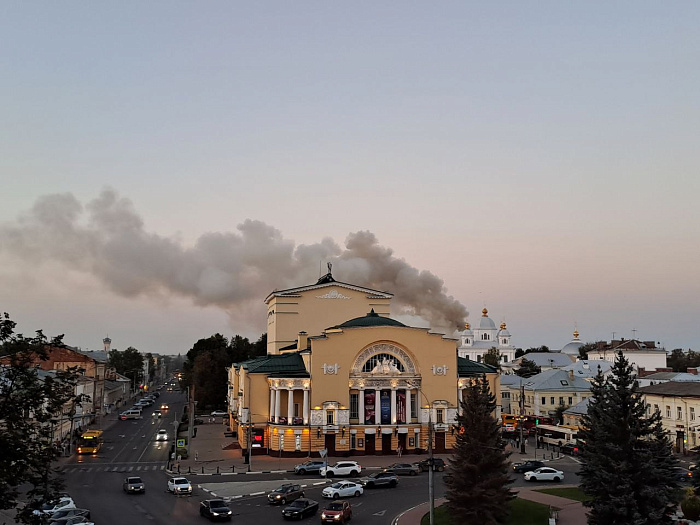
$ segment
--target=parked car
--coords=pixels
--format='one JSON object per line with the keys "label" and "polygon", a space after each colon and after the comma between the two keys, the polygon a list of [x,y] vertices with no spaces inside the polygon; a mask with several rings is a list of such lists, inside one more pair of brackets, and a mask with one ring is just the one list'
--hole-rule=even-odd
{"label": "parked car", "polygon": [[396,487],[398,483],[398,477],[395,473],[388,471],[382,471],[380,472],[376,472],[366,477],[359,479],[362,485],[368,488],[372,488],[382,486]]}
{"label": "parked car", "polygon": [[358,497],[362,495],[364,491],[363,487],[361,484],[350,481],[344,481],[335,483],[330,486],[324,488],[321,495],[325,498],[337,499],[343,497],[349,497],[351,496]]}
{"label": "parked car", "polygon": [[529,461],[515,463],[512,466],[513,471],[517,473],[523,473],[535,470],[538,468],[546,466],[544,462],[537,460],[527,460]]}
{"label": "parked car", "polygon": [[299,484],[283,484],[268,495],[268,499],[269,503],[286,505],[288,503],[304,496],[304,492]]}
{"label": "parked car", "polygon": [[408,475],[412,476],[416,475],[421,472],[420,468],[417,464],[403,463],[396,463],[389,466],[384,470],[388,472],[392,472],[398,475]]}
{"label": "parked car", "polygon": [[295,474],[303,475],[307,474],[315,473],[319,473],[320,469],[326,465],[325,461],[317,461],[312,460],[295,466],[294,469]]}
{"label": "parked car", "polygon": [[341,476],[357,476],[361,472],[362,468],[356,461],[341,461],[331,466],[323,467],[318,471],[322,476],[331,477],[340,475]]}
{"label": "parked car", "polygon": [[211,416],[214,417],[224,417],[228,416],[228,412],[219,410],[214,410],[216,411],[211,412]]}
{"label": "parked car", "polygon": [[344,524],[352,519],[352,510],[349,502],[344,500],[338,500],[333,502],[332,502],[322,511],[321,518],[321,523],[339,523]]}
{"label": "parked car", "polygon": [[82,516],[71,516],[69,517],[61,518],[57,520],[49,522],[55,525],[96,525],[87,518],[88,517]]}
{"label": "parked car", "polygon": [[75,504],[71,497],[66,495],[62,495],[56,500],[44,503],[40,509],[34,511],[34,515],[39,515],[43,514],[47,515],[51,515],[60,510],[77,508]]}
{"label": "parked car", "polygon": [[[433,457],[433,470],[441,472],[445,470],[445,461],[441,458]],[[425,459],[415,463],[420,468],[421,472],[426,472],[429,470],[429,466],[430,458]]]}
{"label": "parked car", "polygon": [[145,493],[145,485],[140,477],[127,477],[124,481],[123,486],[123,490],[129,494],[134,493]]}
{"label": "parked car", "polygon": [[77,516],[84,517],[90,520],[90,511],[87,509],[71,508],[67,508],[69,509],[64,509],[54,512],[48,523],[53,523],[57,520],[65,518]]}
{"label": "parked car", "polygon": [[564,479],[564,474],[563,472],[550,467],[542,467],[532,471],[526,472],[524,475],[524,479],[527,481],[553,481],[558,482]]}
{"label": "parked car", "polygon": [[559,447],[560,452],[563,454],[572,455],[572,456],[577,455],[579,454],[580,450],[578,445],[571,443],[566,443]]}
{"label": "parked car", "polygon": [[682,467],[674,467],[674,471],[678,480],[682,482],[693,482],[693,471]]}
{"label": "parked car", "polygon": [[283,519],[301,519],[307,516],[311,516],[317,513],[319,506],[318,502],[316,501],[304,498],[299,498],[293,502],[287,507],[282,510]]}
{"label": "parked car", "polygon": [[225,501],[220,499],[213,499],[211,500],[205,500],[200,503],[200,516],[206,517],[212,521],[220,520],[225,521],[230,521],[232,516],[232,510],[227,506]]}
{"label": "parked car", "polygon": [[167,441],[169,437],[167,433],[167,430],[163,429],[159,429],[156,434],[156,441]]}
{"label": "parked car", "polygon": [[187,478],[181,477],[177,477],[173,478],[170,478],[167,483],[167,490],[175,494],[182,494],[184,493],[191,494],[193,489],[191,484]]}

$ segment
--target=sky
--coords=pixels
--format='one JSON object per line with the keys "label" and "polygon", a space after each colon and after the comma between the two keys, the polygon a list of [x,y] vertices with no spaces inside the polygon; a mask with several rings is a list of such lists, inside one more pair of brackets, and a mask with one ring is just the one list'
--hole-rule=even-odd
{"label": "sky", "polygon": [[496,323],[506,321],[516,347],[564,347],[577,327],[583,341],[611,340],[612,336],[656,341],[666,348],[699,348],[697,320],[700,315],[700,213],[698,209],[700,140],[700,5],[696,2],[351,2],[5,2],[0,8],[0,303],[23,333],[65,334],[66,344],[97,350],[108,335],[113,346],[167,354],[185,353],[199,339],[217,333],[257,338],[265,329],[265,297],[273,290],[313,283],[328,260],[338,281],[369,283],[396,294],[397,317],[421,326],[476,324],[485,306]]}

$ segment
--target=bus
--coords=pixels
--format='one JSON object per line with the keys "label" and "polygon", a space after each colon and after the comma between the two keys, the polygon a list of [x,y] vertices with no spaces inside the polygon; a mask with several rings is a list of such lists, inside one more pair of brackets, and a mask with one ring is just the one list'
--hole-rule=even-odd
{"label": "bus", "polygon": [[563,425],[556,426],[552,425],[541,424],[536,427],[536,434],[538,443],[560,446],[567,444],[578,445],[578,428],[576,427]]}
{"label": "bus", "polygon": [[83,433],[79,438],[77,446],[77,450],[78,454],[97,454],[103,443],[102,430],[91,430]]}

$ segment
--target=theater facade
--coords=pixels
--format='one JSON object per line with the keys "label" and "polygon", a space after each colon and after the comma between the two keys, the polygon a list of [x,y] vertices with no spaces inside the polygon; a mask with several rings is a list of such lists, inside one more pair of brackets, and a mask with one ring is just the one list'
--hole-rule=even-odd
{"label": "theater facade", "polygon": [[489,366],[457,357],[458,341],[423,328],[411,327],[389,317],[392,294],[336,281],[330,272],[315,284],[273,292],[266,298],[268,329],[268,355],[232,365],[229,371],[229,406],[232,427],[242,448],[247,449],[249,440],[253,453],[277,456],[318,456],[323,449],[331,456],[396,454],[399,448],[405,453],[423,453],[428,449],[429,421],[434,425],[434,451],[446,452],[455,444],[455,420],[462,391],[472,379],[485,373],[498,400],[500,396],[497,370]]}

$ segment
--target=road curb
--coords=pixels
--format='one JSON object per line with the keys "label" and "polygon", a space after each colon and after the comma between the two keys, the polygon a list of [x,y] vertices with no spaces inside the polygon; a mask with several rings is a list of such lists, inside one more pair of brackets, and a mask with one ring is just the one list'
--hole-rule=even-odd
{"label": "road curb", "polygon": [[[182,470],[179,472],[167,469],[164,471],[170,475],[184,476],[188,475],[207,476],[229,476],[244,475],[267,474],[295,474],[295,470],[276,470],[254,471],[249,472],[245,471],[237,472],[207,472],[203,473],[191,470],[187,471]],[[380,470],[386,467],[378,466],[371,467],[364,467],[363,470]]]}

